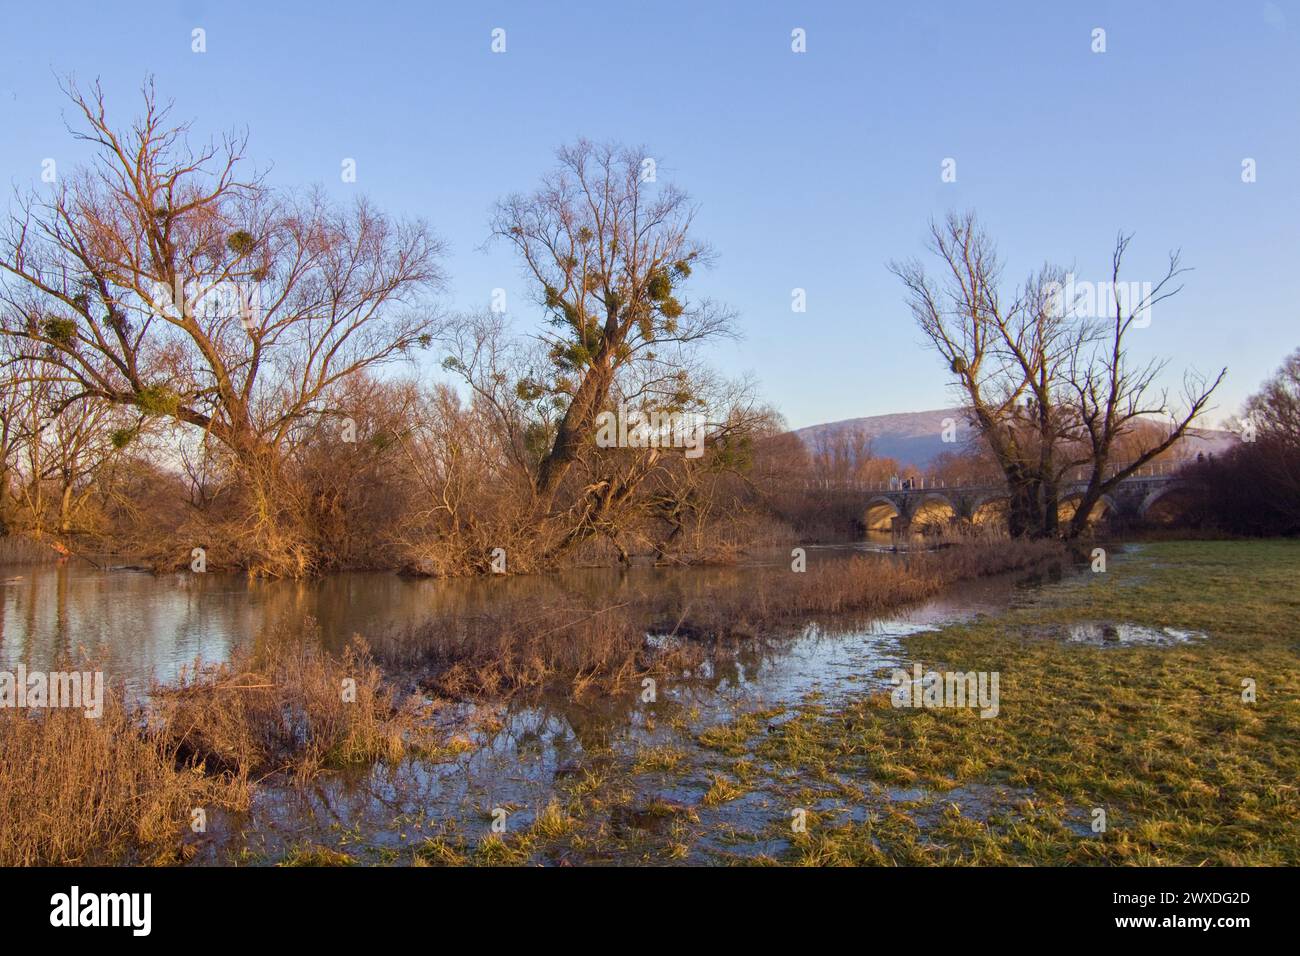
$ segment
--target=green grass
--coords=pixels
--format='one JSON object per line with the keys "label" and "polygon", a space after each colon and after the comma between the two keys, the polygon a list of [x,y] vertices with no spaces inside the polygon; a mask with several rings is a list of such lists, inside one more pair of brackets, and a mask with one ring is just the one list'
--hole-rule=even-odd
{"label": "green grass", "polygon": [[[914,636],[905,641],[908,655],[928,668],[1001,673],[1001,713],[986,721],[970,710],[915,710],[892,707],[887,694],[873,695],[836,710],[810,706],[776,732],[750,741],[755,759],[810,780],[830,774],[889,787],[923,788],[934,796],[907,804],[882,801],[866,821],[796,835],[789,859],[804,863],[1296,864],[1300,855],[1300,542],[1180,542],[1148,545],[1134,554],[1112,555],[1107,574],[1088,573],[1044,590],[1032,605],[977,623]],[[1080,621],[1106,621],[1197,629],[1210,634],[1205,642],[1173,647],[1097,647],[1065,643],[1053,635],[1053,627]],[[947,792],[972,786],[1009,788],[1011,799],[946,801]],[[1243,702],[1242,681],[1249,678],[1257,685],[1257,702]],[[1093,808],[1106,811],[1106,832],[1091,831]]]}
{"label": "green grass", "polygon": [[277,865],[287,867],[334,867],[355,865],[355,859],[342,851],[312,843],[305,843],[291,848]]}

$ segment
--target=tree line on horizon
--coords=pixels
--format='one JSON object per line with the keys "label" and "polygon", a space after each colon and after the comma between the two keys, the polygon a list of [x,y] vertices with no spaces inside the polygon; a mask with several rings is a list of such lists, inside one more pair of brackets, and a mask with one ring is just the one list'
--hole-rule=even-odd
{"label": "tree line on horizon", "polygon": [[[490,217],[490,236],[514,251],[545,323],[521,334],[493,310],[448,315],[437,306],[445,246],[426,221],[390,216],[363,198],[340,204],[316,190],[280,189],[246,166],[247,135],[229,134],[197,145],[146,81],[141,114],[126,128],[111,123],[102,89],[64,85],[79,121],[74,136],[92,147],[93,160],[51,186],[17,195],[0,240],[0,532],[87,542],[87,548],[140,556],[156,567],[181,567],[202,547],[213,565],[291,578],[338,568],[395,567],[435,575],[502,569],[523,571],[600,558],[716,559],[818,527],[818,505],[802,493],[805,479],[842,467],[833,449],[805,448],[748,380],[729,381],[706,365],[702,347],[738,333],[735,312],[690,290],[715,253],[692,233],[695,208],[685,191],[645,176],[644,151],[583,140],[563,148],[535,190],[501,198]],[[1060,478],[1070,468],[1092,469],[1083,515],[1124,475],[1107,468],[1124,445],[1135,468],[1165,452],[1201,415],[1218,382],[1188,377],[1184,405],[1168,433],[1131,447],[1144,422],[1171,410],[1154,383],[1164,363],[1129,368],[1125,343],[1134,314],[1092,320],[1049,306],[1046,289],[1062,272],[1046,268],[1004,302],[997,253],[972,216],[952,216],[931,230],[946,281],[935,281],[919,263],[895,264],[918,323],[953,374],[985,448],[974,456],[1004,477],[1010,491],[1008,521],[1012,535],[1079,535],[1084,521],[1057,522]],[[664,447],[602,448],[594,440],[599,415],[614,407],[699,417],[708,437],[698,459]],[[452,385],[389,372],[426,349],[436,351]],[[1117,279],[1127,240],[1122,236],[1113,259]],[[1175,256],[1156,300],[1180,271]]]}

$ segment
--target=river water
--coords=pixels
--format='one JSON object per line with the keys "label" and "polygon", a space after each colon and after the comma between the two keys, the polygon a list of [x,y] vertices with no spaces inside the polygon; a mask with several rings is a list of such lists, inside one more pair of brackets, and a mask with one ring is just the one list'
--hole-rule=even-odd
{"label": "river water", "polygon": [[[740,566],[679,568],[583,569],[548,575],[445,579],[414,579],[381,572],[342,573],[306,581],[251,581],[241,575],[187,572],[161,575],[132,570],[102,570],[76,559],[56,565],[0,566],[0,670],[23,663],[30,669],[52,670],[58,662],[87,656],[135,694],[147,688],[152,680],[167,682],[198,659],[210,663],[226,661],[234,648],[265,630],[299,626],[309,617],[317,621],[324,644],[338,650],[356,633],[373,641],[388,632],[400,632],[426,618],[469,613],[504,599],[535,598],[540,602],[565,593],[615,600],[620,593],[636,590],[688,593],[749,586],[756,571],[790,563],[786,551],[766,552]],[[881,541],[869,541],[858,545],[809,549],[809,561],[833,561],[884,550]]]}

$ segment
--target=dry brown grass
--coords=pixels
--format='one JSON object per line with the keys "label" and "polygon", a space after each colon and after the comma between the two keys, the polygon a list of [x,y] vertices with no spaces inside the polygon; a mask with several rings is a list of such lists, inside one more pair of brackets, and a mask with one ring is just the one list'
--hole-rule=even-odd
{"label": "dry brown grass", "polygon": [[335,658],[319,648],[318,635],[309,627],[304,634],[273,633],[226,665],[197,666],[176,684],[156,688],[150,704],[134,711],[123,706],[120,694],[106,689],[103,716],[89,720],[80,709],[0,712],[0,866],[127,863],[171,863],[185,859],[184,837],[194,808],[240,810],[248,807],[254,782],[280,772],[302,781],[327,768],[399,758],[409,745],[421,743],[414,701],[403,701],[360,645]]}
{"label": "dry brown grass", "polygon": [[50,563],[58,561],[62,556],[46,543],[40,542],[18,534],[0,536],[0,566],[11,566]]}
{"label": "dry brown grass", "polygon": [[122,705],[119,695],[106,688],[103,715],[97,719],[86,718],[80,709],[56,709],[31,712],[0,710],[0,866],[96,864],[122,862],[174,862],[181,854],[181,833],[190,822],[192,808],[218,805],[236,808],[245,803],[247,792],[227,781],[215,781],[198,772],[181,757],[165,732],[148,728]]}
{"label": "dry brown grass", "polygon": [[378,760],[399,760],[417,729],[416,701],[403,699],[383,675],[364,645],[356,642],[336,658],[321,649],[318,630],[312,622],[300,632],[276,631],[264,636],[254,648],[238,652],[229,663],[196,667],[174,684],[155,690],[156,712],[167,728],[168,741],[182,758],[205,770],[247,780],[285,771],[305,780],[322,770]]}
{"label": "dry brown grass", "polygon": [[[433,620],[385,645],[384,660],[396,665],[417,666],[426,670],[425,685],[442,696],[457,698],[501,695],[542,686],[555,679],[563,679],[575,694],[593,686],[608,690],[670,663],[667,655],[651,650],[632,604],[597,606],[576,598],[571,606],[540,608],[526,600],[503,601],[485,613]],[[671,660],[679,664],[697,656],[682,648]]]}
{"label": "dry brown grass", "polygon": [[879,612],[929,598],[955,582],[1034,568],[1066,557],[1064,545],[1054,540],[1031,541],[1003,539],[978,539],[940,550],[911,553],[891,559],[864,556],[812,566],[803,573],[769,570],[747,590],[726,589],[677,613],[677,631],[699,637],[751,636],[776,624],[816,615]]}

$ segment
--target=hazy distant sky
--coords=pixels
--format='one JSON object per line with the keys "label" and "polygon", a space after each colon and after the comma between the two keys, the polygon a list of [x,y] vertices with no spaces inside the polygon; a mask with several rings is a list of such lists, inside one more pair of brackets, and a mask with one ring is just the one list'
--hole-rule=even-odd
{"label": "hazy distant sky", "polygon": [[[654,2],[272,3],[268,2],[72,3],[3,0],[0,33],[0,173],[6,186],[35,181],[45,157],[73,166],[83,151],[66,135],[56,73],[102,80],[120,121],[135,115],[140,82],[148,72],[201,134],[247,125],[251,156],[278,184],[322,183],[339,196],[361,189],[387,209],[426,217],[450,244],[448,308],[485,306],[493,288],[505,288],[514,322],[526,329],[538,320],[516,263],[503,246],[482,251],[490,205],[501,194],[533,187],[560,144],[581,136],[640,144],[699,202],[698,231],[720,253],[718,268],[693,280],[692,289],[738,309],[745,338],[714,350],[714,363],[733,374],[753,373],[792,425],[949,405],[942,365],[921,345],[886,261],[919,253],[928,217],[953,209],[975,208],[1001,242],[1011,281],[1047,259],[1073,265],[1080,278],[1102,279],[1117,230],[1134,231],[1129,277],[1155,280],[1173,246],[1194,269],[1181,296],[1159,308],[1133,342],[1136,353],[1167,355],[1175,367],[1230,368],[1215,418],[1233,410],[1300,340],[1296,282],[1300,272],[1300,8],[1286,2],[874,3]],[[338,175],[343,157],[357,160],[358,183],[345,186]],[[207,53],[191,53],[192,29],[206,30]],[[940,183],[941,162],[956,159],[957,182]],[[506,30],[506,53],[490,52],[492,29]],[[806,289],[807,313],[790,311],[794,288]],[[791,52],[793,29],[806,30],[807,53]],[[1106,30],[1106,53],[1092,53],[1094,28]],[[1245,158],[1256,160],[1257,182],[1241,182]]]}

